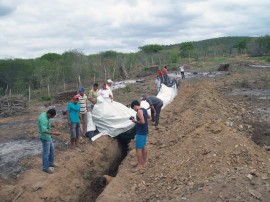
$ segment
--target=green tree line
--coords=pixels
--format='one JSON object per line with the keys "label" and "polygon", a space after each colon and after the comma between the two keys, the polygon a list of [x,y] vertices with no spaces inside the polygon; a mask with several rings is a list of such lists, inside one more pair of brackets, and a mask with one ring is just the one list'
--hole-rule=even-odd
{"label": "green tree line", "polygon": [[58,91],[72,90],[76,89],[80,86],[88,87],[96,81],[102,82],[109,78],[116,80],[123,79],[122,71],[123,67],[131,77],[134,77],[151,66],[159,66],[184,63],[192,59],[198,60],[206,57],[227,56],[238,54],[248,54],[251,56],[259,56],[270,55],[270,35],[259,37],[223,37],[195,42],[186,42],[178,44],[168,45],[164,45],[152,44],[139,47],[139,51],[135,53],[122,53],[110,50],[91,55],[87,55],[77,50],[70,50],[62,54],[48,53],[38,58],[32,59],[0,59],[0,95],[6,95],[11,92],[14,94],[20,94],[27,95],[29,89],[33,90],[37,92],[37,98],[43,95],[47,95],[50,88],[51,95],[55,95]]}

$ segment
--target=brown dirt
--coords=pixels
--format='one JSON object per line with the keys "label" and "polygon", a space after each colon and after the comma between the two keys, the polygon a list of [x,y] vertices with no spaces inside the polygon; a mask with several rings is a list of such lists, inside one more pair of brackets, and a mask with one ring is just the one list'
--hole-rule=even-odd
{"label": "brown dirt", "polygon": [[[240,96],[232,97],[227,94],[231,89],[236,87],[236,81],[244,77],[236,72],[226,76],[217,78],[185,80],[181,82],[179,94],[172,103],[161,112],[160,128],[157,132],[151,125],[148,142],[149,160],[144,170],[135,173],[131,165],[136,164],[136,158],[133,141],[130,145],[131,150],[120,165],[116,176],[100,195],[101,190],[95,180],[97,176],[110,173],[110,168],[116,168],[111,162],[117,163],[120,150],[109,148],[118,148],[117,141],[108,137],[102,137],[92,144],[84,142],[81,148],[74,151],[67,149],[56,152],[57,162],[60,166],[53,175],[44,174],[40,169],[41,161],[40,157],[34,157],[27,159],[27,163],[32,165],[31,169],[19,175],[16,180],[8,181],[0,180],[0,195],[1,201],[44,201],[94,201],[99,194],[97,201],[240,201],[269,201],[270,195],[270,152],[255,143],[251,138],[255,127],[251,124],[258,119],[252,114],[252,107],[257,101]],[[116,95],[121,102],[126,103],[140,95],[142,91],[153,92],[152,81],[148,78],[146,83],[138,87],[132,87],[131,93],[127,90]],[[265,100],[264,106],[269,109],[269,101]],[[261,71],[261,74],[253,75],[258,77],[266,73]],[[69,139],[67,131],[64,139]],[[270,127],[267,122],[265,128]],[[265,72],[269,75],[269,71]]]}

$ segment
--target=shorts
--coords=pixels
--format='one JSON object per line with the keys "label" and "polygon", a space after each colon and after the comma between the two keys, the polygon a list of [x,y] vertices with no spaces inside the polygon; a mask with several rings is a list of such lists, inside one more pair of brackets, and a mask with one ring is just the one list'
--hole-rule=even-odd
{"label": "shorts", "polygon": [[147,134],[145,135],[136,134],[136,138],[135,136],[136,142],[136,149],[143,149],[145,147],[147,140]]}

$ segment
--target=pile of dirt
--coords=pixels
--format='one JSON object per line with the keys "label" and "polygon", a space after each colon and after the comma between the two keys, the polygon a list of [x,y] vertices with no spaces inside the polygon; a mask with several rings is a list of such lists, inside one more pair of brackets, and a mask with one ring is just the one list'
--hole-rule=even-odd
{"label": "pile of dirt", "polygon": [[163,110],[161,114],[161,129],[157,131],[150,129],[148,145],[149,153],[149,161],[145,169],[134,173],[132,167],[136,162],[135,150],[131,151],[120,167],[117,177],[113,180],[99,197],[97,201],[213,201],[268,201],[270,197],[270,153],[257,145],[250,139],[248,135],[238,129],[237,125],[232,126],[228,123],[234,122],[235,115],[231,109],[232,103],[226,100],[216,89],[218,86],[214,80],[210,81],[206,81],[198,80],[198,82],[182,82],[180,94],[173,102],[173,103]]}

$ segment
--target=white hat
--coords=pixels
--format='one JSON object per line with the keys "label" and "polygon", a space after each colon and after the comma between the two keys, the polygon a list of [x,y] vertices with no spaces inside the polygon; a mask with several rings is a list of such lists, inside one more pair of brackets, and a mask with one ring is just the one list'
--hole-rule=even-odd
{"label": "white hat", "polygon": [[109,80],[108,78],[107,83],[113,83],[113,82],[110,78]]}

